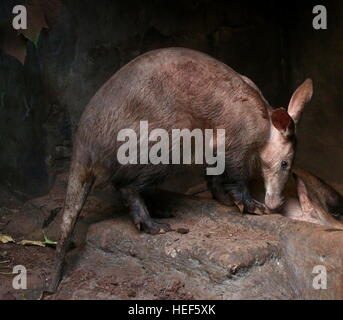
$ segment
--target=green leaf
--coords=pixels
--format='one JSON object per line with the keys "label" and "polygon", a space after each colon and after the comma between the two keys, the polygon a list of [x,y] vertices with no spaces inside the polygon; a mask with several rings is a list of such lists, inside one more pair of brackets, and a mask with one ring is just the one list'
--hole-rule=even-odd
{"label": "green leaf", "polygon": [[57,244],[57,242],[55,241],[49,240],[44,233],[44,244],[47,245],[56,246]]}
{"label": "green leaf", "polygon": [[58,242],[50,240],[43,234],[44,236],[44,241],[26,240],[24,240],[17,242],[10,236],[8,235],[0,234],[0,243],[15,243],[21,245],[30,245],[43,247],[50,246],[56,246]]}

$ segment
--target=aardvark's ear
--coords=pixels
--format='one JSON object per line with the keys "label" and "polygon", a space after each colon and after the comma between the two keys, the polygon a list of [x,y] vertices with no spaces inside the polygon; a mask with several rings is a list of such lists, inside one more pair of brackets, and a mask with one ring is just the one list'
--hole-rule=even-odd
{"label": "aardvark's ear", "polygon": [[313,91],[313,83],[311,79],[306,79],[295,91],[293,94],[289,103],[288,110],[289,115],[291,116],[295,123],[296,124],[298,123],[301,117],[302,112],[306,103],[310,101],[312,97]]}
{"label": "aardvark's ear", "polygon": [[273,125],[282,135],[286,136],[290,136],[294,131],[294,123],[291,117],[290,116],[284,108],[278,108],[274,110],[273,110],[271,114],[271,121]]}

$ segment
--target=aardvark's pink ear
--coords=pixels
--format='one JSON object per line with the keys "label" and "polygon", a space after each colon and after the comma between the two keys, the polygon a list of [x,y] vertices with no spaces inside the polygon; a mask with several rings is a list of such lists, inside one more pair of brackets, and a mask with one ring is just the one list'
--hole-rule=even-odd
{"label": "aardvark's pink ear", "polygon": [[306,103],[310,101],[312,97],[313,91],[313,83],[311,79],[306,79],[295,91],[292,96],[288,107],[288,112],[296,124],[298,123],[301,117],[302,112]]}
{"label": "aardvark's pink ear", "polygon": [[273,111],[271,115],[271,120],[274,127],[278,130],[285,136],[287,136],[291,135],[294,131],[294,123],[292,119],[285,109],[283,108],[278,108]]}

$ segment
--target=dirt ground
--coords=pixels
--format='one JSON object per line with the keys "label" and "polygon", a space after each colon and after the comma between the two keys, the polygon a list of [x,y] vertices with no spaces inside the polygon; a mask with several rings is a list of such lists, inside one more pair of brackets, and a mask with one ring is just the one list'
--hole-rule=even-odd
{"label": "dirt ground", "polygon": [[[297,222],[277,215],[262,217],[239,214],[236,208],[219,205],[216,201],[162,192],[152,198],[152,208],[165,211],[174,216],[164,220],[174,227],[189,229],[187,233],[172,232],[153,236],[137,231],[119,200],[109,187],[102,190],[95,190],[90,196],[77,224],[72,246],[68,256],[63,280],[56,294],[43,297],[47,299],[262,299],[340,298],[343,290],[342,263],[343,236],[308,223]],[[1,195],[3,202],[0,219],[0,233],[10,235],[16,240],[43,240],[43,234],[51,240],[58,240],[59,228],[67,177],[61,175],[50,193],[46,196],[27,201],[2,190]],[[0,299],[40,299],[51,278],[54,253],[54,247],[25,246],[9,243],[0,245]],[[330,290],[324,293],[311,288],[312,267],[318,263],[327,264],[331,274]],[[23,265],[27,270],[27,290],[13,290],[12,282],[15,276],[11,273],[15,265]]]}

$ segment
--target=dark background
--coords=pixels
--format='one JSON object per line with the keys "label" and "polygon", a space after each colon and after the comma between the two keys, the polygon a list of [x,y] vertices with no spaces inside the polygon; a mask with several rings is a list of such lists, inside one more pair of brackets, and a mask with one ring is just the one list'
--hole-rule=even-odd
{"label": "dark background", "polygon": [[[316,2],[308,1],[228,1],[192,0],[185,1],[169,0],[110,0],[104,1],[63,0],[65,6],[60,15],[57,24],[42,33],[37,47],[28,42],[28,55],[24,66],[13,57],[0,53],[0,184],[29,196],[46,193],[52,185],[56,174],[67,170],[72,147],[71,138],[77,126],[79,118],[87,103],[97,90],[116,70],[135,57],[151,49],[174,46],[188,47],[208,53],[249,77],[258,85],[272,106],[287,106],[292,92],[305,78],[310,77],[314,80],[314,94],[312,102],[306,107],[299,131],[299,140],[297,164],[323,178],[342,190],[343,184],[343,105],[342,79],[343,35],[343,1],[337,0]],[[325,5],[328,13],[328,30],[314,30],[312,26],[313,6],[317,4]]]}

